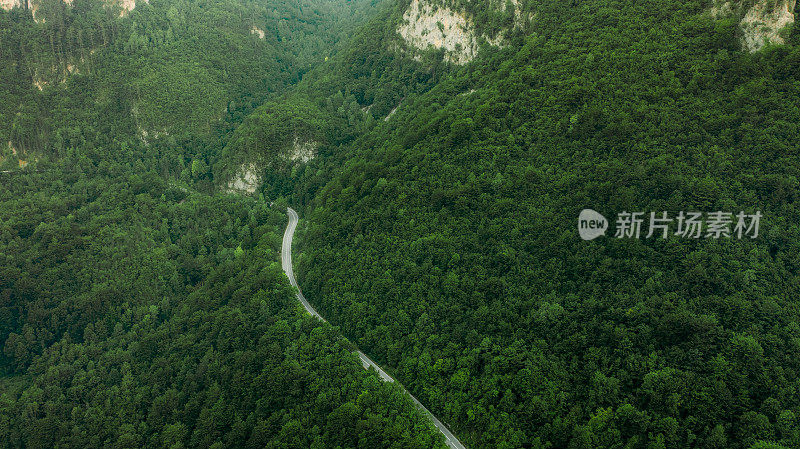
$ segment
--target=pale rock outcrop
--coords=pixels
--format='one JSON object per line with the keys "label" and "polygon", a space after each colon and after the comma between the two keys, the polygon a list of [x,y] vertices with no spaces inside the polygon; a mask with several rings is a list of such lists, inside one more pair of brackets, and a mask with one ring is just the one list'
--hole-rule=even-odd
{"label": "pale rock outcrop", "polygon": [[785,42],[779,34],[780,31],[790,24],[794,23],[795,18],[793,12],[797,0],[760,0],[746,12],[740,23],[741,28],[744,34],[743,41],[743,47],[752,52],[758,50],[768,43],[781,44]]}
{"label": "pale rock outcrop", "polygon": [[[493,37],[488,36],[477,33],[473,18],[466,13],[446,6],[430,4],[428,0],[412,0],[403,15],[403,21],[398,27],[396,31],[410,47],[420,50],[431,48],[443,50],[447,61],[457,64],[466,64],[474,58],[479,48],[479,42],[481,38],[493,46],[500,47],[505,45],[505,35],[511,30],[502,30]],[[510,7],[514,17],[514,29],[527,27],[533,20],[536,15],[523,11],[520,0],[495,0],[490,3],[490,7],[507,12]],[[420,60],[419,55],[414,55],[415,59]]]}
{"label": "pale rock outcrop", "polygon": [[452,10],[442,6],[433,6],[420,0],[413,0],[402,17],[405,22],[398,27],[397,32],[409,45],[421,50],[431,47],[444,50],[446,59],[457,64],[463,64],[473,59],[478,47],[474,25],[464,13]]}
{"label": "pale rock outcrop", "polygon": [[145,145],[149,145],[149,139],[158,139],[163,137],[167,137],[170,135],[166,128],[162,128],[161,130],[153,130],[149,131],[141,127],[141,125],[137,124],[137,129],[139,138]]}
{"label": "pale rock outcrop", "polygon": [[[40,23],[44,23],[45,19],[37,15],[40,5],[40,1],[36,0],[29,0],[28,5],[30,9],[31,14],[35,22]],[[62,0],[67,6],[72,6],[73,0]],[[19,3],[22,4],[20,0]]]}
{"label": "pale rock outcrop", "polygon": [[523,11],[522,6],[519,0],[500,0],[501,5],[496,8],[502,10],[506,8],[508,2],[513,10],[514,18],[514,28],[525,28],[535,19],[535,14],[531,12],[527,12]]}
{"label": "pale rock outcrop", "polygon": [[711,14],[713,18],[717,19],[728,16],[734,13],[733,8],[730,1],[715,1],[710,10]]}
{"label": "pale rock outcrop", "polygon": [[306,163],[314,158],[319,143],[312,141],[302,141],[296,136],[288,155],[288,159],[293,162],[301,162]]}
{"label": "pale rock outcrop", "polygon": [[17,156],[17,151],[10,140],[9,140],[5,149],[0,146],[0,165],[9,157],[13,156]]}
{"label": "pale rock outcrop", "polygon": [[294,140],[284,148],[274,155],[272,160],[265,161],[263,158],[258,162],[246,162],[241,164],[235,173],[229,180],[227,184],[227,191],[230,193],[244,193],[251,194],[257,191],[262,182],[261,176],[259,174],[262,170],[269,169],[283,170],[296,164],[310,162],[316,155],[316,151],[320,144],[319,142],[312,140],[305,140],[295,135]]}
{"label": "pale rock outcrop", "polygon": [[[27,167],[31,162],[37,162],[38,158],[29,156],[28,160],[22,159],[23,153],[15,148],[12,142],[8,140],[8,147],[11,156],[17,158],[17,164],[18,168],[23,169]],[[0,152],[0,164],[6,159],[2,157],[2,152]]]}
{"label": "pale rock outcrop", "polygon": [[35,69],[32,79],[32,83],[38,90],[42,91],[47,86],[53,83],[56,84],[61,84],[67,81],[67,76],[81,73],[81,65],[85,63],[83,57],[65,64],[63,70],[55,66],[51,66],[49,69]]}
{"label": "pale rock outcrop", "polygon": [[741,0],[726,1],[720,0],[715,0],[710,11],[713,18],[717,19],[739,15],[739,27],[742,33],[742,48],[752,53],[759,50],[768,44],[784,44],[784,39],[781,35],[781,31],[795,22],[794,11],[797,0],[755,0],[755,2],[745,2]]}
{"label": "pale rock outcrop", "polygon": [[[123,17],[134,9],[135,9],[137,0],[104,0],[100,0],[105,2],[107,6],[118,6],[120,9],[119,17]],[[149,3],[149,0],[138,0],[143,3]]]}
{"label": "pale rock outcrop", "polygon": [[264,39],[265,37],[265,31],[255,26],[251,26],[250,33],[254,35],[257,35],[259,39]]}
{"label": "pale rock outcrop", "polygon": [[13,9],[15,7],[21,6],[20,0],[0,0],[0,8],[7,10]]}
{"label": "pale rock outcrop", "polygon": [[[136,5],[136,0],[99,0],[108,6],[118,5],[121,9],[120,16],[122,16],[134,9]],[[31,13],[35,21],[40,23],[44,21],[44,19],[36,16],[40,5],[40,2],[36,0],[30,0],[28,4]],[[0,9],[10,10],[15,7],[21,7],[22,5],[21,0],[0,0]],[[61,0],[66,4],[71,6],[74,0]],[[150,0],[139,0],[146,3]]]}
{"label": "pale rock outcrop", "polygon": [[251,163],[247,164],[242,164],[232,179],[228,182],[228,193],[247,193],[251,194],[255,192],[260,185],[261,181],[258,175],[258,169],[255,163]]}
{"label": "pale rock outcrop", "polygon": [[135,0],[119,0],[118,4],[122,9],[125,12],[129,12],[135,8],[136,4]]}
{"label": "pale rock outcrop", "polygon": [[405,98],[401,98],[398,104],[384,117],[384,122],[388,122],[392,116],[396,113],[400,106],[402,105]]}

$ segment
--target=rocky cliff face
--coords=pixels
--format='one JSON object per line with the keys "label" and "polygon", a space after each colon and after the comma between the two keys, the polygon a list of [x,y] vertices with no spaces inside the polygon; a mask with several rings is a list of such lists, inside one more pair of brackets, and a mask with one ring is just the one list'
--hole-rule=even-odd
{"label": "rocky cliff face", "polygon": [[404,24],[399,25],[397,31],[408,44],[423,51],[429,47],[444,50],[446,59],[452,62],[463,64],[473,59],[478,47],[476,33],[473,23],[464,13],[443,7],[436,7],[419,0],[413,0],[403,15]]}
{"label": "rocky cliff face", "polygon": [[231,180],[228,181],[227,190],[230,193],[236,193],[251,194],[255,192],[261,183],[258,173],[259,169],[255,163],[246,163],[241,165]]}
{"label": "rocky cliff face", "polygon": [[256,35],[260,39],[264,39],[265,37],[265,31],[255,26],[252,26],[250,30],[251,35]]}
{"label": "rocky cliff face", "polygon": [[797,0],[779,0],[775,1],[761,0],[746,12],[740,23],[744,35],[743,42],[744,47],[751,51],[756,51],[768,43],[783,43],[783,37],[778,33],[794,22],[794,10]]}
{"label": "rocky cliff face", "polygon": [[[446,60],[458,64],[465,64],[474,58],[478,51],[480,38],[484,39],[491,45],[500,46],[504,43],[503,31],[493,38],[480,35],[476,30],[474,20],[469,14],[454,7],[436,4],[431,0],[412,0],[405,10],[402,23],[397,27],[397,32],[409,47],[416,50],[437,49],[444,51]],[[755,52],[769,44],[784,44],[783,31],[795,21],[794,12],[797,0],[713,0],[711,11],[712,16],[717,19],[735,17],[739,24],[742,47],[744,51]],[[526,27],[534,18],[534,14],[524,11],[518,0],[510,0],[506,2],[499,2],[494,6],[498,11],[511,7],[514,17],[514,28]]]}
{"label": "rocky cliff face", "polygon": [[229,193],[252,194],[256,192],[262,183],[262,175],[266,169],[281,170],[301,164],[307,163],[315,157],[319,142],[303,139],[296,135],[292,144],[275,155],[273,160],[258,163],[254,162],[246,162],[241,164],[230,179],[228,179],[226,191]]}
{"label": "rocky cliff face", "polygon": [[[396,31],[410,48],[417,50],[435,49],[443,50],[447,61],[458,64],[464,64],[472,60],[478,52],[480,39],[483,39],[492,46],[502,46],[504,42],[504,31],[493,37],[480,34],[476,29],[474,19],[466,12],[450,7],[433,3],[429,0],[412,0],[406,9],[402,17],[402,22],[398,27]],[[510,0],[506,2],[499,2],[494,7],[500,11],[510,8],[509,14],[513,14],[513,28],[525,27],[533,19],[533,15],[524,13],[518,0]]]}
{"label": "rocky cliff face", "polygon": [[711,10],[712,16],[716,18],[722,18],[734,16],[739,18],[739,27],[742,33],[742,46],[745,51],[754,52],[759,50],[768,44],[784,44],[784,38],[780,33],[795,22],[794,12],[797,0],[758,0],[751,2],[741,0],[731,1],[716,0]]}

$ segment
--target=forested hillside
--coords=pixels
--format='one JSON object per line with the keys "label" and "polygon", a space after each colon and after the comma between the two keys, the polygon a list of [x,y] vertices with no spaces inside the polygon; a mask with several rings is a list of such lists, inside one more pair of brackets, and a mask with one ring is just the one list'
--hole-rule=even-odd
{"label": "forested hillside", "polygon": [[5,174],[0,189],[0,338],[5,342],[0,362],[0,447],[211,447],[215,448],[442,447],[437,433],[400,390],[365,372],[334,328],[302,314],[276,259],[285,215],[261,202],[231,196],[209,197],[172,186],[152,172],[139,176],[114,163],[96,166],[86,159],[67,159],[41,173]]}
{"label": "forested hillside", "polygon": [[[795,2],[689,2],[539,1],[497,6],[491,2],[450,2],[429,8],[404,1],[359,30],[348,48],[307,76],[294,92],[346,126],[313,160],[297,163],[290,172],[265,168],[263,193],[292,192],[292,202],[305,208],[306,228],[299,238],[298,281],[316,307],[446,421],[470,448],[570,447],[687,448],[800,447],[798,386],[800,329],[798,309],[798,144],[800,43],[792,25],[769,31],[748,29],[754,10],[796,15]],[[757,239],[615,239],[613,235],[590,242],[581,241],[575,228],[579,211],[590,207],[613,219],[622,211],[747,211],[764,213]],[[464,61],[442,38],[418,53],[409,47],[425,40],[423,34],[404,40],[400,32],[447,13],[454,23],[472,23],[477,42],[474,59]],[[532,17],[530,24],[515,24],[516,17]],[[408,19],[409,10],[430,12]],[[762,45],[751,46],[754,33]]]}
{"label": "forested hillside", "polygon": [[[45,0],[34,15],[20,8],[0,12],[0,68],[4,82],[0,105],[0,156],[8,164],[61,156],[73,149],[114,155],[117,147],[151,147],[148,151],[160,151],[159,168],[165,176],[210,179],[209,169],[231,130],[259,104],[297,82],[305,72],[329,55],[342,35],[373,9],[370,1],[277,1],[265,3],[246,0],[157,0],[139,3],[136,8],[120,17],[102,1],[78,0],[69,5],[57,0]],[[197,159],[200,172],[188,166]]]}
{"label": "forested hillside", "polygon": [[259,104],[283,92],[332,52],[340,38],[375,6],[360,1],[282,2],[152,0],[123,11],[112,3],[85,0],[35,2],[36,12],[19,7],[0,11],[0,277],[0,448],[379,448],[443,448],[442,438],[402,390],[366,371],[336,328],[305,315],[280,267],[278,255],[287,202],[233,195],[214,190],[211,167],[235,128]]}
{"label": "forested hillside", "polygon": [[[793,24],[799,8],[795,0],[706,0],[634,2],[611,0],[426,0],[348,1],[151,0],[126,11],[91,0],[43,1],[34,15],[20,7],[0,12],[0,336],[0,445],[10,447],[279,447],[316,448],[443,447],[442,439],[399,390],[364,372],[339,331],[381,364],[450,427],[469,448],[682,448],[783,449],[800,447],[800,313],[799,309],[800,35]],[[627,212],[740,211],[763,214],[757,238],[601,238],[584,242],[576,231],[576,218],[587,207],[611,219]],[[303,316],[278,265],[277,252],[287,204],[301,211],[295,271],[307,297],[331,325]]]}

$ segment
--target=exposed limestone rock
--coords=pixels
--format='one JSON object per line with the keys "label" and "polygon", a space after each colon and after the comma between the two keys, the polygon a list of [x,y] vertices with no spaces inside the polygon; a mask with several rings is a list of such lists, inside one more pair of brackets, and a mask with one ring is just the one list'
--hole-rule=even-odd
{"label": "exposed limestone rock", "polygon": [[0,0],[0,8],[7,10],[13,9],[14,7],[21,6],[20,1],[18,0]]}
{"label": "exposed limestone rock", "polygon": [[139,135],[140,140],[146,145],[149,145],[149,140],[150,138],[154,139],[158,139],[162,137],[168,137],[170,134],[165,128],[161,130],[154,130],[150,132],[143,128],[137,124],[137,128]]}
{"label": "exposed limestone rock", "polygon": [[[136,5],[136,0],[100,0],[108,6],[119,6],[121,9],[120,16],[122,16],[134,9]],[[45,18],[37,17],[37,13],[39,9],[40,2],[36,0],[30,0],[28,4],[31,13],[35,21],[38,23],[43,23]],[[2,9],[9,10],[15,7],[21,7],[22,5],[21,0],[0,0],[0,8]],[[74,0],[61,0],[66,4],[71,6]],[[139,0],[147,3],[149,0]]]}
{"label": "exposed limestone rock", "polygon": [[730,1],[716,1],[712,6],[710,11],[713,18],[717,19],[729,16],[734,12]]}
{"label": "exposed limestone rock", "polygon": [[[136,0],[102,0],[109,6],[118,6],[120,9],[119,18],[124,16],[131,11],[136,7]],[[149,3],[149,0],[137,0],[144,3]]]}
{"label": "exposed limestone rock", "polygon": [[259,175],[260,171],[265,169],[284,170],[290,168],[293,164],[306,163],[313,159],[316,155],[316,151],[320,144],[312,140],[303,140],[295,135],[294,141],[284,149],[277,153],[272,160],[256,162],[246,162],[241,164],[236,172],[227,184],[227,191],[230,193],[246,193],[251,194],[255,192],[262,183],[261,177]]}
{"label": "exposed limestone rock", "polygon": [[34,86],[40,91],[42,91],[44,87],[48,84],[47,82],[43,80],[38,78],[34,78],[33,83]]}
{"label": "exposed limestone rock", "polygon": [[260,180],[257,173],[258,171],[256,164],[251,163],[249,164],[242,164],[232,180],[229,181],[228,186],[228,193],[255,193],[260,184]]}
{"label": "exposed limestone rock", "polygon": [[778,33],[788,25],[794,23],[794,8],[797,0],[761,0],[748,10],[740,22],[740,26],[744,34],[743,47],[751,52],[757,51],[768,43],[780,44],[784,43],[784,38]]}
{"label": "exposed limestone rock", "polygon": [[316,150],[319,145],[319,142],[309,141],[302,141],[297,137],[295,137],[291,150],[288,155],[288,159],[293,162],[301,162],[306,163],[314,158]]}
{"label": "exposed limestone rock", "polygon": [[507,7],[507,2],[513,8],[514,20],[514,28],[524,28],[528,26],[532,22],[535,17],[535,14],[531,12],[524,12],[521,4],[519,0],[500,0],[502,5],[497,8],[500,10],[502,10]]}
{"label": "exposed limestone rock", "polygon": [[[431,48],[443,50],[447,61],[457,64],[466,64],[474,58],[479,48],[479,43],[482,38],[491,45],[501,47],[505,45],[505,35],[509,30],[505,30],[492,37],[477,33],[473,19],[467,13],[449,8],[445,6],[428,4],[426,0],[412,0],[403,16],[403,22],[396,31],[410,47],[420,50]],[[492,7],[501,10],[513,9],[515,29],[525,27],[533,20],[534,15],[523,11],[519,0],[498,0],[492,3]],[[420,56],[416,54],[414,58],[420,61]],[[400,47],[392,45],[395,49]]]}
{"label": "exposed limestone rock", "polygon": [[35,69],[32,80],[32,84],[40,91],[45,87],[52,84],[61,84],[67,81],[68,76],[80,73],[82,70],[80,65],[85,63],[85,59],[81,58],[72,62],[67,62],[63,68],[52,66],[47,69]]}
{"label": "exposed limestone rock", "polygon": [[258,36],[260,40],[265,38],[265,32],[261,29],[255,26],[251,26],[250,33]]}
{"label": "exposed limestone rock", "polygon": [[0,165],[2,165],[4,161],[10,157],[14,157],[17,156],[17,151],[14,147],[11,141],[9,140],[6,148],[0,147]]}
{"label": "exposed limestone rock", "polygon": [[385,122],[388,122],[391,117],[395,114],[397,110],[400,106],[400,104],[397,105],[397,106],[392,109],[384,119]]}
{"label": "exposed limestone rock", "polygon": [[[13,145],[12,141],[8,141],[8,147],[13,158],[17,158],[17,164],[18,168],[23,169],[27,167],[31,162],[37,162],[38,158],[28,155],[28,159],[21,159],[24,157],[22,152],[17,150]],[[0,163],[5,159],[0,158]]]}
{"label": "exposed limestone rock", "polygon": [[711,16],[716,19],[734,16],[739,17],[739,27],[742,33],[742,48],[747,51],[754,52],[759,50],[768,44],[781,44],[785,42],[780,32],[789,25],[793,24],[795,19],[793,12],[796,4],[796,0],[755,0],[755,2],[745,2],[741,0],[726,1],[720,0],[715,0],[710,10]]}
{"label": "exposed limestone rock", "polygon": [[407,43],[418,49],[423,50],[430,46],[435,48],[444,50],[446,59],[457,64],[463,64],[473,59],[477,49],[477,43],[475,34],[474,25],[463,13],[439,6],[435,7],[419,0],[413,0],[402,17],[405,23],[398,27],[397,31]]}
{"label": "exposed limestone rock", "polygon": [[[119,0],[119,2],[118,2],[124,12],[129,12],[135,8],[136,4],[135,0]],[[144,0],[145,2],[148,0]]]}
{"label": "exposed limestone rock", "polygon": [[131,114],[136,124],[138,137],[145,145],[149,145],[150,139],[158,139],[164,137],[168,137],[170,134],[167,128],[156,129],[152,128],[145,129],[142,125],[140,119],[139,105],[135,103],[131,109]]}

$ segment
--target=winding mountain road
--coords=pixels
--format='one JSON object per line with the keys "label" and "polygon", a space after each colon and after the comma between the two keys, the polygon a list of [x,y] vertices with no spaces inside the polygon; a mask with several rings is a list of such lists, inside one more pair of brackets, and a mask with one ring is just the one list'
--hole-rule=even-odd
{"label": "winding mountain road", "polygon": [[[299,220],[298,214],[291,208],[287,208],[287,212],[289,220],[287,227],[284,234],[281,253],[282,263],[282,267],[288,278],[291,285],[297,288],[297,297],[308,313],[326,323],[326,321],[313,307],[305,298],[296,281],[293,273],[291,249],[292,241],[295,230]],[[384,382],[396,382],[411,399],[414,403],[433,423],[436,427],[445,437],[445,441],[448,447],[454,449],[466,449],[464,445],[455,437],[443,423],[439,420],[398,382],[397,382],[365,354],[359,350],[355,351],[365,369],[373,368]]]}

